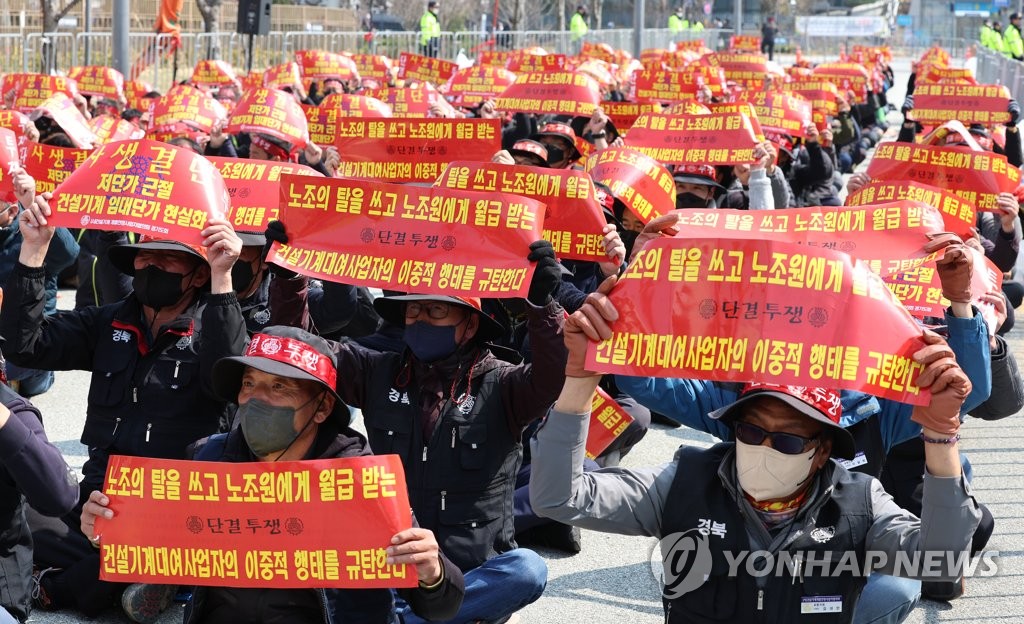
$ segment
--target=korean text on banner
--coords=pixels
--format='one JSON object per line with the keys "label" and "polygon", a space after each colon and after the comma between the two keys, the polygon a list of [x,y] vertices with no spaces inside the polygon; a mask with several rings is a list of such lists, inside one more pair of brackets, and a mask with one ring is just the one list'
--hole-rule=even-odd
{"label": "korean text on banner", "polygon": [[210,161],[190,150],[150,140],[133,140],[100,146],[63,182],[50,202],[52,213],[49,221],[52,225],[75,228],[131,231],[192,244],[202,244],[200,233],[205,227],[209,217],[224,217],[229,211],[229,196],[221,175]]}
{"label": "korean text on banner", "polygon": [[281,219],[290,235],[288,245],[274,244],[267,261],[308,276],[335,282],[419,293],[501,298],[526,297],[534,267],[526,261],[529,244],[541,238],[545,205],[529,198],[499,193],[484,193],[346,179],[322,179],[287,175],[281,181]]}
{"label": "korean text on banner", "polygon": [[231,463],[165,460],[114,455],[109,460],[104,487],[116,520],[97,519],[95,528],[100,544],[100,578],[107,581],[262,588],[384,588],[417,586],[417,573],[412,565],[389,565],[384,551],[395,534],[413,526],[402,464],[397,454],[313,461]]}
{"label": "korean text on banner", "polygon": [[608,186],[612,191],[639,220],[646,224],[653,219],[669,212],[675,208],[675,181],[667,168],[656,160],[639,151],[629,148],[609,148],[596,153],[586,160],[585,168],[594,181]]}
{"label": "korean text on banner", "polygon": [[674,377],[736,382],[754,381],[855,390],[902,402],[925,405],[928,392],[915,384],[923,367],[911,357],[923,345],[920,328],[878,277],[862,262],[852,260],[847,254],[784,242],[712,238],[693,239],[667,238],[649,242],[637,255],[610,296],[619,313],[610,339],[588,347],[587,370],[637,376]]}
{"label": "korean text on banner", "polygon": [[595,391],[592,401],[589,428],[585,447],[587,458],[594,459],[607,449],[625,430],[635,419],[599,386]]}
{"label": "korean text on banner", "polygon": [[23,165],[25,169],[36,181],[36,194],[53,191],[62,183],[89,157],[91,150],[57,147],[37,143],[33,143],[27,148]]}
{"label": "korean text on banner", "polygon": [[227,217],[236,231],[263,233],[270,221],[279,219],[280,195],[280,185],[282,177],[287,174],[322,177],[321,173],[307,166],[294,163],[256,161],[248,159],[217,157],[207,157],[221,173],[230,198],[231,206]]}
{"label": "korean text on banner", "polygon": [[976,225],[976,211],[973,205],[949,191],[928,185],[901,181],[899,182],[874,182],[847,196],[846,205],[851,206],[874,204],[896,201],[906,201],[921,202],[937,208],[942,216],[945,230],[958,235],[963,239],[973,236],[972,230]]}
{"label": "korean text on banner", "polygon": [[545,114],[555,114],[590,117],[600,102],[600,91],[598,83],[592,78],[582,73],[567,71],[558,72],[519,74],[515,83],[506,89],[496,101],[496,110]]}
{"label": "korean text on banner", "polygon": [[756,162],[753,155],[759,142],[750,118],[742,113],[699,115],[673,115],[652,113],[641,115],[629,132],[629,146],[659,161],[667,163],[688,163],[718,165],[750,164]]}
{"label": "korean text on banner", "polygon": [[912,119],[925,125],[938,125],[954,119],[966,124],[980,124],[988,126],[1010,122],[1010,114],[1007,110],[1011,94],[1005,86],[999,85],[923,84],[917,87],[914,93],[914,108],[912,114]]}

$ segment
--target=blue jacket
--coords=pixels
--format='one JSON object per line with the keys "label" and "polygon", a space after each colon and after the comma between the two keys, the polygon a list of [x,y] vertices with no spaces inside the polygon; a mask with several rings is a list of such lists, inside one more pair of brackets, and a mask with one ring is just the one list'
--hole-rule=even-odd
{"label": "blue jacket", "polygon": [[[738,385],[701,380],[633,377],[617,375],[616,380],[619,389],[636,399],[640,404],[696,430],[703,431],[723,440],[732,440],[732,432],[727,423],[709,418],[708,414],[735,401],[738,397]],[[972,381],[973,389],[963,405],[962,414],[967,413],[985,401],[990,394],[992,381],[989,344],[987,330],[980,313],[975,310],[975,316],[970,319],[957,318],[947,313],[946,320],[949,330],[948,343],[956,355],[958,363]],[[839,424],[848,427],[876,414],[886,450],[919,434],[922,428],[910,419],[913,406],[845,389],[841,394],[843,413]]]}
{"label": "blue jacket", "polygon": [[[46,255],[44,263],[45,275],[45,299],[44,314],[51,315],[56,311],[57,283],[59,273],[74,263],[79,253],[79,246],[74,237],[66,228],[57,228]],[[20,215],[18,215],[7,228],[0,230],[0,284],[5,283],[17,263],[22,242],[19,225]]]}

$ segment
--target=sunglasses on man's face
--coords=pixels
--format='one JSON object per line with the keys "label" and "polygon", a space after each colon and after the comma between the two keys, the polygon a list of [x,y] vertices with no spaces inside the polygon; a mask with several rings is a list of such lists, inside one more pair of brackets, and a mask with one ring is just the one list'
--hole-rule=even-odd
{"label": "sunglasses on man's face", "polygon": [[794,434],[768,431],[748,422],[738,421],[734,425],[736,439],[746,444],[753,445],[761,445],[766,438],[770,439],[771,447],[784,454],[793,455],[801,454],[809,444],[817,440],[819,436],[808,438],[802,437]]}

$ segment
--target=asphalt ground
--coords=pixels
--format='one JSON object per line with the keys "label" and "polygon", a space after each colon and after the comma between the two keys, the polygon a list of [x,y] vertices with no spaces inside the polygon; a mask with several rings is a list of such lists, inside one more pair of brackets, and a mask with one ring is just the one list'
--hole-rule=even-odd
{"label": "asphalt ground", "polygon": [[[1024,454],[1024,435],[1021,431],[1021,414],[993,423],[968,418],[963,428],[962,446],[974,467],[974,487],[977,498],[990,507],[997,524],[988,549],[998,552],[998,575],[967,580],[966,595],[949,603],[923,601],[906,621],[910,624],[930,624],[940,622],[977,623],[1001,622],[1024,623],[1024,510],[1024,467],[1017,457]],[[532,624],[584,624],[607,623],[654,624],[663,620],[660,590],[651,571],[650,558],[655,540],[583,531],[583,552],[573,556],[541,550],[549,566],[549,584],[541,599],[521,612],[522,622]],[[48,435],[73,466],[80,467],[86,458],[84,448],[78,441],[83,426],[89,377],[85,372],[60,372],[53,390],[35,399],[44,415]],[[653,466],[670,460],[676,448],[683,444],[707,446],[713,441],[709,436],[683,428],[673,429],[654,425],[643,441],[623,460],[623,467]],[[110,624],[128,621],[114,609],[93,621],[71,612],[35,613],[30,621],[48,624],[72,624],[82,622]],[[896,61],[897,85],[890,92],[890,101],[900,106],[910,61]],[[1019,362],[1024,362],[1024,332],[1010,333],[1009,343]],[[158,621],[163,624],[182,621],[182,605],[175,605]],[[60,291],[60,308],[73,306],[73,292]]]}

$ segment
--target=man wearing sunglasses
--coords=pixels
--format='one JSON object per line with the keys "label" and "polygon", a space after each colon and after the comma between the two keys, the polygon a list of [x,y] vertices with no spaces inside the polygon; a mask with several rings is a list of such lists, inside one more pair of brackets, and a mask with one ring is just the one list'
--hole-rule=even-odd
{"label": "man wearing sunglasses", "polygon": [[[897,506],[875,478],[850,472],[832,458],[852,459],[855,449],[852,436],[838,424],[843,409],[837,392],[827,389],[750,384],[737,400],[710,415],[733,426],[736,441],[721,443],[708,449],[681,447],[672,462],[654,469],[582,471],[591,398],[599,377],[585,368],[587,342],[612,338],[609,322],[618,315],[605,296],[616,279],[610,277],[582,308],[567,319],[563,333],[569,352],[564,389],[532,445],[531,503],[537,514],[592,530],[659,537],[666,564],[664,600],[667,622],[790,622],[805,621],[850,623],[869,572],[895,574],[899,557],[925,559],[942,556],[943,561],[927,570],[930,579],[953,580],[961,573],[945,559],[967,551],[981,512],[962,473],[957,446],[960,408],[972,385],[940,337],[925,333],[926,365],[917,382],[931,391],[930,405],[914,407],[912,418],[921,425],[926,449],[926,471],[921,519]],[[789,561],[763,574],[753,573],[766,565],[735,565],[738,557],[758,552],[770,554],[774,561]],[[850,557],[851,565],[841,572],[836,563]],[[801,567],[813,557],[818,567]],[[901,574],[924,575],[904,568]],[[831,566],[819,564],[831,555]],[[691,566],[679,571],[679,560]]]}

